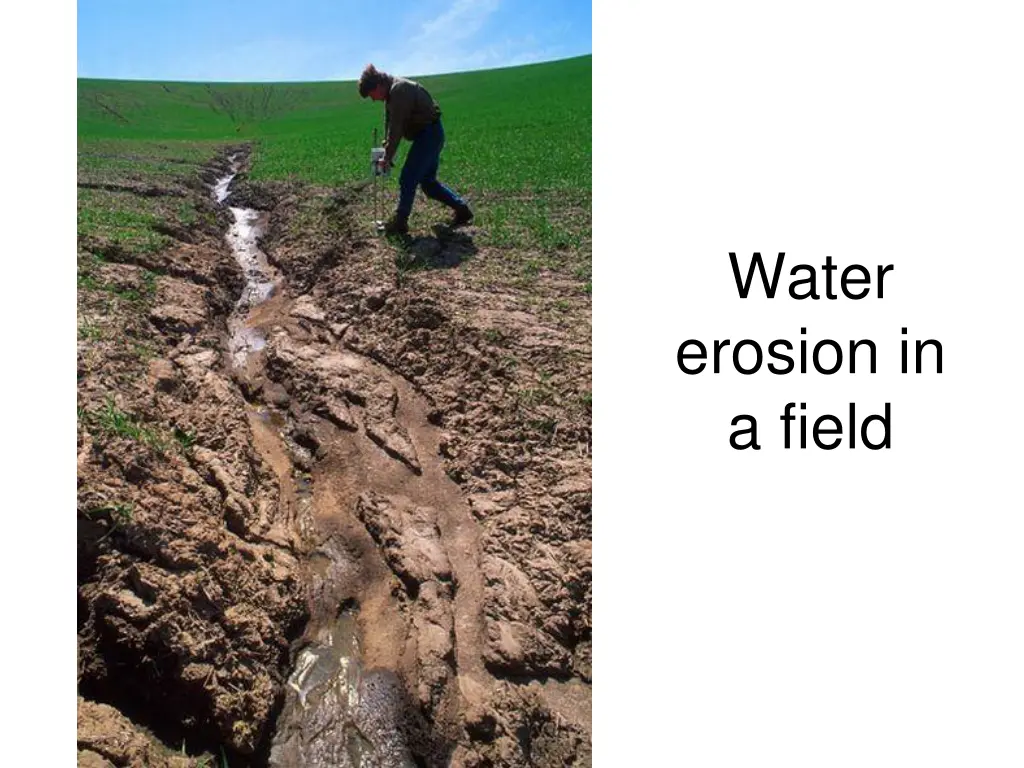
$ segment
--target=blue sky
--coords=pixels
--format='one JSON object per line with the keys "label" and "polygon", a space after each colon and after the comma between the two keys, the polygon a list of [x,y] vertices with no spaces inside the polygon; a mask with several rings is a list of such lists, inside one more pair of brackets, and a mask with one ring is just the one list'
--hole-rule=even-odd
{"label": "blue sky", "polygon": [[397,0],[390,2],[335,0],[255,0],[248,2],[177,0],[78,0],[77,65],[79,77],[130,79],[224,81],[284,81],[354,79],[368,61],[384,70],[408,76],[501,67],[591,53],[591,3],[587,0]]}

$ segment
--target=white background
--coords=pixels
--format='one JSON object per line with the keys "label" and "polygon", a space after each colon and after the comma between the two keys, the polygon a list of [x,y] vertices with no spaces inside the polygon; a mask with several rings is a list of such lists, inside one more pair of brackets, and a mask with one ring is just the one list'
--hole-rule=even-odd
{"label": "white background", "polygon": [[65,1],[5,4],[0,14],[0,71],[3,75],[0,120],[0,258],[3,273],[0,306],[0,395],[3,416],[0,431],[0,627],[0,667],[6,699],[2,712],[3,753],[0,762],[6,765],[73,766],[76,761],[76,435],[76,4]]}
{"label": "white background", "polygon": [[[617,3],[600,1],[594,7],[595,766],[1016,766],[1024,763],[1024,527],[1021,523],[1020,291],[1024,253],[1022,21],[1013,3]],[[75,3],[61,2],[6,9],[0,27],[5,109],[0,131],[3,200],[4,610],[5,756],[10,764],[70,765],[74,760],[74,503]],[[884,355],[877,375],[683,375],[675,365],[676,348],[686,338],[798,339],[800,325],[814,338],[873,338]],[[727,254],[787,252],[787,263],[894,264],[882,301],[738,300]],[[868,412],[892,403],[892,450],[782,451],[777,416],[789,400],[807,402],[809,413],[842,413],[851,400]],[[944,342],[943,375],[898,375],[899,328]],[[741,412],[759,416],[763,450],[739,453],[728,447],[729,420]]]}
{"label": "white background", "polygon": [[[595,766],[1020,766],[1024,761],[1024,532],[1021,496],[1021,288],[1024,222],[1023,19],[1011,3],[598,3],[594,10],[594,508]],[[874,339],[879,349],[879,373],[742,376],[732,371],[686,376],[676,367],[676,349],[685,339],[799,340],[802,325],[810,339]],[[785,250],[784,278],[795,263],[892,264],[883,299],[795,301],[788,297],[738,299],[728,252],[746,262],[755,250],[770,260]],[[782,449],[779,415],[788,401],[806,402],[808,415],[879,412],[892,403],[891,451]],[[944,349],[944,373],[899,374],[901,327],[912,337],[940,339]],[[730,419],[741,412],[759,418],[761,452],[730,449]]]}

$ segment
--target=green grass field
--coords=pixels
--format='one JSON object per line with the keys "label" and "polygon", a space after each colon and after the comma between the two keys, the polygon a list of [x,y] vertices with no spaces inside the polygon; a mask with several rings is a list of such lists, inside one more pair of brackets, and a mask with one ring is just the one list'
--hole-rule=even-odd
{"label": "green grass field", "polygon": [[[170,242],[160,230],[162,225],[187,226],[196,216],[183,192],[180,197],[143,197],[125,187],[152,186],[180,188],[224,145],[244,142],[253,145],[251,180],[297,180],[327,188],[367,179],[373,128],[383,128],[383,105],[359,98],[354,82],[267,84],[216,84],[78,80],[79,235],[142,251],[158,250]],[[503,69],[418,78],[442,106],[447,139],[439,177],[468,199],[477,211],[478,245],[531,252],[530,265],[564,263],[570,253],[573,274],[589,274],[591,175],[591,56]],[[443,218],[446,214],[418,203],[416,209]],[[387,181],[393,199],[398,179]],[[409,145],[403,141],[399,163]]]}
{"label": "green grass field", "polygon": [[[284,179],[291,177],[328,185],[365,177],[373,127],[382,125],[382,106],[359,98],[354,82],[294,84],[213,84],[130,82],[80,79],[78,87],[78,130],[80,150],[88,154],[95,143],[113,139],[130,147],[135,143],[257,141],[253,178]],[[591,56],[557,62],[486,71],[420,78],[442,106],[447,142],[443,158],[444,176],[457,186],[487,191],[589,190],[591,177]]]}

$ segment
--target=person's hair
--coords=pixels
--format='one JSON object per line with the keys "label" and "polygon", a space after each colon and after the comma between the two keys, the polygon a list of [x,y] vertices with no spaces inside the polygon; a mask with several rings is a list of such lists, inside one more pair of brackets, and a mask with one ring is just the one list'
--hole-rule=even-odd
{"label": "person's hair", "polygon": [[384,72],[377,70],[372,63],[367,65],[361,74],[358,85],[360,97],[365,98],[382,83],[390,83],[392,79],[390,75]]}

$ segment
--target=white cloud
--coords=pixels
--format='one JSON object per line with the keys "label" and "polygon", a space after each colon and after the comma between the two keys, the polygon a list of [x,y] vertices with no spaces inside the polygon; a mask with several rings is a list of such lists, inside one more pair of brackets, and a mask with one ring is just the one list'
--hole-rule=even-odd
{"label": "white cloud", "polygon": [[420,45],[424,44],[433,46],[441,43],[448,45],[456,41],[470,39],[480,31],[488,19],[499,8],[500,0],[455,0],[452,4],[440,15],[422,24],[420,31],[412,40],[413,45]]}
{"label": "white cloud", "polygon": [[402,46],[379,52],[371,60],[381,68],[398,75],[411,76],[443,73],[501,65],[489,51],[493,46],[480,47],[478,40],[485,31],[488,22],[499,9],[501,0],[453,0],[442,12],[431,18],[412,25],[410,36]]}
{"label": "white cloud", "polygon": [[508,39],[477,47],[442,51],[433,51],[409,54],[395,61],[388,71],[407,76],[444,73],[514,66],[555,59],[564,55],[564,49],[559,46],[542,46],[532,37]]}
{"label": "white cloud", "polygon": [[391,45],[374,50],[358,63],[347,61],[344,69],[336,70],[335,80],[355,80],[366,63],[372,62],[380,69],[397,75],[409,77],[512,66],[556,59],[568,55],[562,44],[552,44],[552,30],[546,30],[541,41],[535,34],[501,38],[492,32],[497,23],[488,24],[499,9],[500,0],[453,0],[443,11],[426,20],[405,19],[398,22],[395,28],[406,30],[407,35],[401,45]]}

